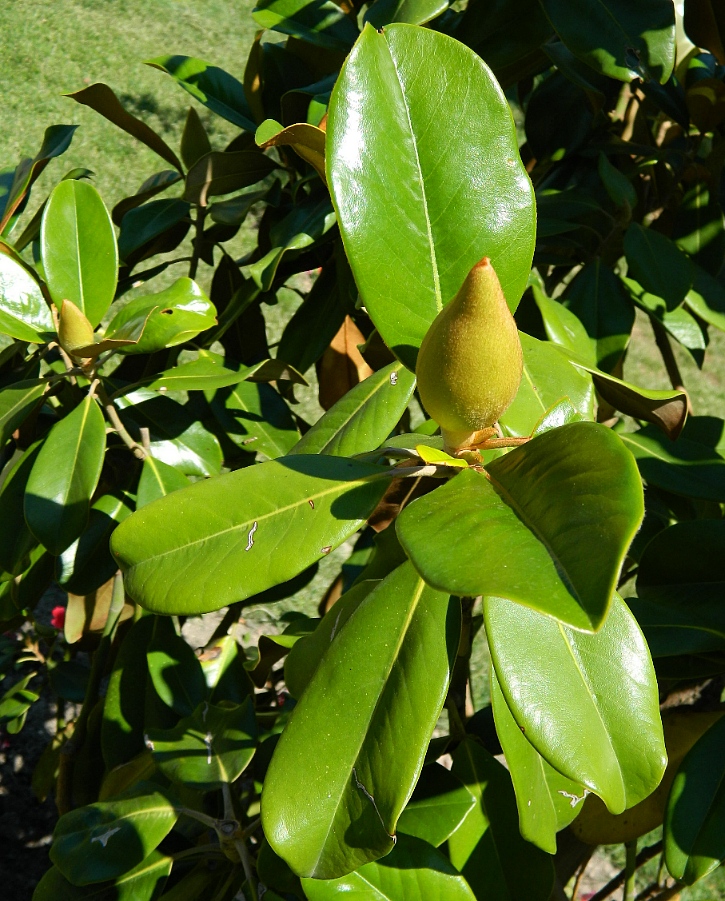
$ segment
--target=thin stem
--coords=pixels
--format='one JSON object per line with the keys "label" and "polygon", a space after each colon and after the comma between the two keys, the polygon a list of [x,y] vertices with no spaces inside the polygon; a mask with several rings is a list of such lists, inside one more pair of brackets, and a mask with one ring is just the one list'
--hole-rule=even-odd
{"label": "thin stem", "polygon": [[195,280],[203,242],[203,236],[204,224],[207,213],[206,202],[206,198],[202,197],[199,205],[197,209],[197,215],[195,223],[195,236],[193,240],[193,253],[190,261],[188,277]]}
{"label": "thin stem", "polygon": [[683,888],[682,884],[676,882],[674,885],[652,898],[651,901],[669,901],[682,892]]}
{"label": "thin stem", "polygon": [[577,871],[571,895],[571,901],[577,901],[577,898],[582,880],[585,872],[593,854],[593,848],[592,850],[581,863]]}
{"label": "thin stem", "polygon": [[[650,315],[650,319],[656,343],[661,355],[666,368],[669,379],[674,390],[682,391],[686,390],[683,383],[683,379],[670,342],[669,336],[663,325],[654,317]],[[691,401],[688,394],[688,413],[692,413]]]}
{"label": "thin stem", "polygon": [[635,892],[635,882],[637,866],[637,840],[636,839],[625,843],[626,858],[625,871],[625,881],[623,895],[623,901],[633,901]]}
{"label": "thin stem", "polygon": [[253,901],[259,901],[259,897],[255,880],[255,874],[250,855],[245,842],[240,839],[235,839],[234,845],[238,853],[244,869],[245,875]]}
{"label": "thin stem", "polygon": [[219,824],[218,820],[203,813],[190,808],[182,807],[177,807],[176,812],[180,815],[185,815],[198,821],[212,829],[216,830]]}
{"label": "thin stem", "polygon": [[147,451],[135,441],[125,427],[113,402],[108,396],[103,385],[99,383],[97,390],[97,394],[105,413],[118,435],[124,443],[138,459],[144,460],[147,455]]}
{"label": "thin stem", "polygon": [[[624,884],[626,876],[626,868],[618,874],[592,897],[589,901],[603,901],[616,891],[620,886]],[[661,840],[653,845],[643,848],[636,857],[636,865],[635,869],[637,869],[654,857],[661,853],[663,845]]]}

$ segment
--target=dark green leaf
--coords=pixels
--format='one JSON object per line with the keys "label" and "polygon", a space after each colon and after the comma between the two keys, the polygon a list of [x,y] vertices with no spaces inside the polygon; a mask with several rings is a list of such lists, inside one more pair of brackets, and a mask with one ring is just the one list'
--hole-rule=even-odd
{"label": "dark green leaf", "polygon": [[535,215],[532,189],[518,154],[514,125],[504,95],[479,57],[443,34],[409,25],[392,25],[381,35],[368,25],[349,57],[331,97],[327,135],[328,178],[345,246],[363,301],[385,342],[409,368],[413,368],[421,340],[441,307],[455,295],[472,266],[487,254],[492,260],[512,311],[526,286],[535,238]]}
{"label": "dark green leaf", "polygon": [[254,755],[257,729],[251,697],[240,706],[223,700],[220,706],[203,701],[190,716],[183,719],[171,730],[150,730],[148,735],[154,759],[160,771],[172,781],[204,791],[219,788],[223,783],[232,784],[246,768]]}
{"label": "dark green leaf", "polygon": [[[666,758],[655,673],[644,637],[622,599],[615,595],[610,613],[600,631],[592,635],[569,628],[544,615],[504,599],[487,597],[484,604],[485,625],[495,671],[509,710],[535,749],[560,773],[598,794],[614,815],[640,802],[656,788],[665,772]],[[575,719],[569,715],[572,710],[578,711]]]}
{"label": "dark green leaf", "polygon": [[321,47],[348,52],[354,43],[359,33],[354,19],[344,13],[340,6],[330,0],[259,0],[253,11],[254,20],[264,28],[270,29],[305,40]]}
{"label": "dark green leaf", "polygon": [[373,450],[383,443],[400,419],[410,400],[415,386],[415,376],[397,362],[388,365],[359,383],[322,416],[292,449],[291,454],[304,454],[317,453],[340,456],[351,456]]}
{"label": "dark green leaf", "polygon": [[158,57],[148,61],[148,65],[161,70],[172,76],[188,93],[208,108],[222,117],[243,129],[254,132],[256,127],[253,116],[248,107],[242,84],[226,72],[199,59],[180,55]]}
{"label": "dark green leaf", "polygon": [[228,390],[221,390],[208,397],[212,411],[229,438],[244,450],[263,454],[269,459],[274,459],[288,453],[298,442],[299,434],[287,404],[269,384],[242,381]]}
{"label": "dark green leaf", "polygon": [[446,901],[474,901],[475,896],[464,879],[443,855],[426,842],[418,838],[401,834],[390,854],[376,862],[368,863],[346,876],[333,880],[304,879],[302,883],[306,896],[311,901],[329,901],[343,896],[352,897],[365,901],[427,901],[442,899]]}
{"label": "dark green leaf", "polygon": [[7,442],[15,431],[25,420],[38,401],[44,395],[48,381],[40,379],[17,382],[7,387],[0,389],[0,447],[4,447]]}
{"label": "dark green leaf", "polygon": [[182,158],[187,168],[191,168],[201,157],[211,152],[212,148],[207,132],[195,108],[190,106],[182,135],[180,148]]}
{"label": "dark green leaf", "polygon": [[722,331],[725,331],[725,289],[718,281],[697,265],[693,265],[694,278],[692,288],[686,296],[686,304],[690,309],[707,323],[714,326]]}
{"label": "dark green leaf", "polygon": [[274,160],[257,150],[232,152],[211,152],[199,159],[190,169],[186,178],[184,197],[186,201],[206,206],[208,197],[226,194],[255,184],[263,179],[278,167]]}
{"label": "dark green leaf", "polygon": [[375,0],[368,8],[363,19],[378,30],[395,22],[417,25],[422,25],[442,14],[448,9],[448,0]]}
{"label": "dark green leaf", "polygon": [[463,875],[475,893],[476,901],[548,901],[554,878],[553,867],[549,856],[522,838],[519,832],[515,798],[509,774],[475,739],[468,737],[454,751],[452,773],[474,794],[477,804],[459,828],[449,839],[448,847],[451,862]]}
{"label": "dark green leaf", "polygon": [[176,633],[173,623],[168,617],[157,617],[148,651],[148,669],[154,689],[163,702],[181,716],[189,717],[206,696],[206,684],[201,665],[189,644]]}
{"label": "dark green leaf", "polygon": [[112,220],[119,228],[126,213],[144,203],[160,193],[164,192],[167,188],[181,180],[181,176],[178,171],[168,170],[163,170],[146,179],[135,194],[128,197],[116,204],[112,211]]}
{"label": "dark green leaf", "polygon": [[664,85],[672,72],[675,60],[675,13],[673,4],[667,0],[646,0],[633,4],[627,0],[584,0],[573,8],[564,0],[540,0],[546,14],[561,39],[573,53],[597,71],[612,78],[627,82],[637,78],[648,80],[652,77]]}
{"label": "dark green leaf", "polygon": [[633,185],[627,176],[612,164],[604,153],[600,151],[598,162],[598,173],[610,198],[616,206],[621,207],[628,206],[631,210],[635,207],[637,200],[637,195]]}
{"label": "dark green leaf", "polygon": [[17,576],[27,565],[25,561],[28,554],[36,545],[36,540],[28,528],[24,516],[23,503],[29,477],[41,446],[37,442],[24,452],[4,481],[0,490],[0,569]]}
{"label": "dark green leaf", "polygon": [[721,268],[725,246],[725,235],[722,209],[714,192],[706,182],[698,182],[687,190],[678,209],[673,236],[678,247],[687,252],[692,262],[701,266],[709,273],[716,275]]}
{"label": "dark green leaf", "polygon": [[366,597],[328,649],[297,706],[277,746],[264,783],[262,813],[264,832],[272,847],[298,875],[327,879],[343,876],[363,864],[387,854],[393,847],[395,826],[421,771],[429,740],[444,701],[460,635],[460,608],[458,602],[427,587],[408,563],[400,567]]}
{"label": "dark green leaf", "polygon": [[406,507],[397,522],[398,537],[413,562],[429,584],[459,595],[499,595],[519,602],[584,630],[598,629],[604,621],[626,552],[644,514],[641,481],[629,455],[615,434],[599,424],[579,422],[548,431],[488,465],[486,474],[470,469]]}
{"label": "dark green leaf", "polygon": [[216,310],[204,291],[190,278],[180,278],[169,287],[157,294],[136,298],[125,305],[113,316],[106,331],[105,338],[113,338],[127,328],[131,320],[144,319],[146,324],[140,341],[135,345],[120,349],[125,354],[151,353],[183,343],[216,324]]}
{"label": "dark green leaf", "polygon": [[50,309],[37,282],[25,268],[4,252],[0,244],[0,332],[25,342],[44,343],[50,340],[55,333],[55,329]]}
{"label": "dark green leaf", "polygon": [[224,366],[218,356],[202,352],[198,359],[182,364],[158,374],[150,383],[145,386],[147,390],[165,390],[184,391],[217,389],[231,386],[250,378],[264,366],[264,361],[249,367],[241,367],[234,369]]}
{"label": "dark green leaf", "polygon": [[[245,598],[292,578],[352,535],[373,510],[391,478],[386,470],[345,459],[304,455],[257,464],[213,480],[199,482],[139,510],[113,534],[112,548],[125,574],[127,590],[142,606],[164,613],[206,612]],[[165,525],[181,515],[186,523],[182,534],[174,534]]]}
{"label": "dark green leaf", "polygon": [[127,260],[132,253],[154,238],[162,234],[188,216],[190,211],[190,205],[183,200],[175,199],[162,199],[149,202],[130,210],[123,218],[118,244],[119,253],[121,260]]}
{"label": "dark green leaf", "polygon": [[717,868],[725,856],[725,793],[723,789],[725,777],[725,721],[720,718],[698,741],[685,757],[673,782],[665,816],[665,857],[668,869],[673,876],[689,885],[703,878]]}
{"label": "dark green leaf", "polygon": [[628,274],[642,285],[645,291],[663,299],[667,311],[673,311],[685,298],[693,283],[693,272],[687,256],[666,236],[650,228],[645,228],[637,223],[632,223],[625,234],[624,247],[628,265]]}
{"label": "dark green leaf", "polygon": [[414,835],[438,848],[461,824],[476,803],[476,799],[464,785],[443,766],[434,763],[424,767],[419,780],[409,802],[398,820],[398,830],[408,835]]}
{"label": "dark green leaf", "polygon": [[177,156],[164,140],[145,123],[128,112],[122,105],[111,88],[102,83],[96,83],[84,89],[66,95],[77,102],[90,107],[120,128],[147,146],[177,170],[183,172],[181,164]]}
{"label": "dark green leaf", "polygon": [[51,429],[34,463],[27,485],[24,505],[26,521],[36,538],[54,555],[62,553],[81,534],[88,520],[90,501],[99,480],[104,457],[106,441],[104,418],[94,398],[86,397],[74,410]]}
{"label": "dark green leaf", "polygon": [[60,818],[54,832],[54,840],[50,852],[51,859],[65,877],[76,886],[118,878],[146,859],[172,828],[178,815],[169,799],[149,785],[142,785],[121,799],[97,803],[71,811]]}
{"label": "dark green leaf", "polygon": [[56,306],[60,309],[63,300],[68,300],[81,310],[94,327],[98,325],[108,309],[114,297],[117,280],[118,258],[114,229],[106,207],[96,189],[86,182],[67,180],[57,185],[48,199],[42,221],[40,241],[44,272],[49,291]]}
{"label": "dark green leaf", "polygon": [[154,901],[161,892],[172,867],[173,858],[154,850],[144,861],[130,871],[115,879],[112,885],[107,884],[79,887],[69,882],[56,867],[51,867],[45,874],[37,886],[33,895],[33,901]]}

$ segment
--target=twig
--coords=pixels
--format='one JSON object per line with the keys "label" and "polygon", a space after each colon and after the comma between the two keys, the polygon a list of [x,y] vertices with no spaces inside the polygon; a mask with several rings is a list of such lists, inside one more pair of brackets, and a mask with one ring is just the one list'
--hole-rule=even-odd
{"label": "twig", "polygon": [[206,193],[205,191],[200,199],[200,204],[197,208],[197,215],[195,223],[195,236],[193,240],[193,253],[190,261],[188,277],[195,280],[203,242],[203,236],[204,224],[207,213],[206,202]]}
{"label": "twig", "polygon": [[625,882],[623,896],[623,901],[633,901],[635,890],[635,881],[637,865],[637,838],[633,840],[625,843],[626,858],[625,871]]}
{"label": "twig", "polygon": [[581,863],[577,871],[571,895],[571,901],[577,901],[577,898],[582,880],[585,872],[593,854],[594,848]]}
{"label": "twig", "polygon": [[651,899],[654,901],[668,901],[678,895],[683,889],[682,884],[676,883]]}
{"label": "twig", "polygon": [[[655,317],[649,316],[652,327],[656,343],[662,357],[673,389],[687,393],[683,383],[683,379],[681,374],[666,329]],[[688,413],[692,415],[692,404],[688,393],[687,396]]]}
{"label": "twig", "polygon": [[113,402],[108,396],[103,385],[99,384],[97,390],[97,394],[105,413],[118,435],[124,443],[138,459],[144,460],[147,455],[147,451],[135,441],[125,427]]}
{"label": "twig", "polygon": [[245,842],[241,839],[237,839],[233,842],[238,853],[244,869],[245,875],[253,901],[259,901],[259,897],[255,880],[255,875],[250,855]]}
{"label": "twig", "polygon": [[[618,874],[592,897],[589,901],[603,901],[624,884],[626,876],[626,868]],[[661,840],[653,845],[643,848],[636,857],[636,864],[635,869],[637,869],[654,857],[658,855],[662,850],[663,844]]]}

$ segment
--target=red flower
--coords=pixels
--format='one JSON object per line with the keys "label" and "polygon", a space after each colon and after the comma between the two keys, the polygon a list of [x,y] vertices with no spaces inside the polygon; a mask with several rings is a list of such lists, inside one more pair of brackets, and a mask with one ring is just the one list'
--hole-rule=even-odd
{"label": "red flower", "polygon": [[51,615],[51,626],[59,630],[63,630],[65,621],[66,608],[62,606],[57,606],[53,608]]}

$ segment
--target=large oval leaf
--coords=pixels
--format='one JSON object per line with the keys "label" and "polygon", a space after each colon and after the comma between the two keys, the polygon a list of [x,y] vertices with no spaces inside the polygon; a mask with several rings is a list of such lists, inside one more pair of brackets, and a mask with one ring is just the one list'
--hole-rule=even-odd
{"label": "large oval leaf", "polygon": [[464,879],[445,857],[428,843],[420,839],[400,834],[393,852],[380,860],[366,864],[347,876],[334,880],[304,879],[302,885],[309,901],[327,901],[343,896],[361,901],[403,901],[473,901],[476,897]]}
{"label": "large oval leaf", "polygon": [[448,841],[450,860],[464,876],[474,890],[477,901],[548,901],[554,879],[553,867],[549,856],[522,838],[519,831],[515,799],[510,777],[505,768],[473,738],[467,737],[454,752],[452,771],[464,784],[479,802]]}
{"label": "large oval leaf", "polygon": [[486,629],[496,674],[509,709],[531,744],[557,771],[599,795],[612,813],[619,813],[641,801],[657,787],[664,773],[666,758],[655,673],[644,637],[623,601],[616,595],[609,615],[600,632],[592,635],[569,628],[546,616],[502,598],[487,597],[484,603]]}
{"label": "large oval leaf", "polygon": [[106,446],[105,421],[98,405],[94,399],[88,396],[69,414],[53,426],[35,462],[27,484],[24,505],[26,520],[30,529],[43,546],[54,555],[62,553],[82,532],[88,520],[90,501],[99,480]]}
{"label": "large oval leaf", "polygon": [[368,25],[348,58],[331,96],[327,134],[327,177],[348,256],[364,302],[386,343],[409,368],[413,368],[421,340],[440,309],[455,295],[472,266],[485,255],[492,259],[511,310],[515,309],[527,282],[535,239],[535,211],[532,188],[519,156],[514,126],[506,99],[485,63],[468,48],[439,32],[397,23],[379,33]]}
{"label": "large oval leaf", "polygon": [[66,180],[58,184],[48,199],[42,219],[40,241],[44,272],[49,291],[56,306],[60,309],[63,300],[68,300],[81,310],[94,327],[98,325],[113,301],[117,281],[118,255],[114,230],[110,216],[97,190],[85,181]]}
{"label": "large oval leaf", "polygon": [[460,637],[460,609],[458,602],[428,587],[407,562],[388,576],[358,607],[323,657],[279,742],[265,780],[262,801],[263,828],[270,844],[298,875],[327,879],[340,877],[370,861],[382,857],[392,849],[397,820],[411,794],[421,771],[428,743],[444,701]]}
{"label": "large oval leaf", "polygon": [[399,363],[392,363],[371,375],[349,391],[321,417],[293,448],[291,454],[316,453],[344,456],[364,453],[378,447],[388,436],[399,420],[406,408],[415,387],[415,377]]}
{"label": "large oval leaf", "polygon": [[595,423],[577,422],[544,433],[489,465],[486,474],[469,469],[426,496],[412,502],[398,519],[397,533],[411,560],[429,584],[459,595],[495,594],[513,599],[577,627],[590,630],[598,628],[605,618],[626,551],[641,522],[644,510],[641,481],[630,455],[613,432]]}
{"label": "large oval leaf", "polygon": [[42,343],[49,340],[55,331],[51,313],[38,284],[26,269],[8,255],[3,252],[0,244],[0,332],[11,337],[30,343]]}
{"label": "large oval leaf", "polygon": [[158,845],[173,827],[178,815],[168,798],[148,784],[141,784],[136,790],[117,800],[97,803],[74,810],[61,817],[56,826],[50,854],[51,859],[65,877],[75,885],[84,885],[116,878],[141,863]]}
{"label": "large oval leaf", "polygon": [[[132,515],[113,533],[112,550],[124,572],[127,592],[143,606],[158,613],[204,613],[238,601],[292,578],[352,535],[374,509],[391,477],[386,470],[341,458],[287,457],[249,467],[216,479],[200,482],[155,501]],[[168,529],[169,522],[177,523],[178,529]]]}
{"label": "large oval leaf", "polygon": [[226,390],[217,391],[212,395],[210,391],[206,396],[212,411],[229,438],[243,450],[260,453],[271,459],[285,455],[298,443],[299,433],[289,408],[277,391],[268,384],[243,381]]}
{"label": "large oval leaf", "polygon": [[68,881],[56,867],[51,867],[38,884],[33,895],[33,901],[111,901],[152,901],[159,896],[173,865],[173,858],[154,850],[144,861],[115,880],[112,886],[106,884],[90,886],[81,888]]}

